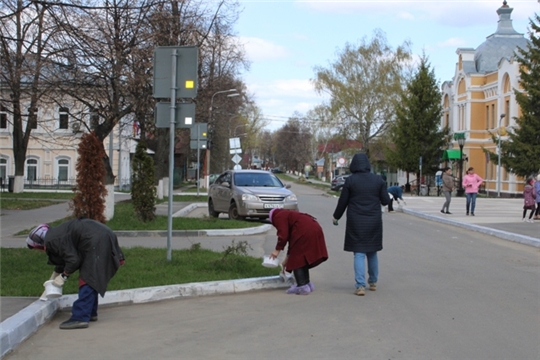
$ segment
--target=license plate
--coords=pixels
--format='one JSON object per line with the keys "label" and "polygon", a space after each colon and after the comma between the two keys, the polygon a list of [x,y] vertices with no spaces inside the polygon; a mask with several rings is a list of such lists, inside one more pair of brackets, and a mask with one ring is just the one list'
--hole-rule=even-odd
{"label": "license plate", "polygon": [[266,209],[281,208],[283,208],[283,204],[265,204],[262,206]]}

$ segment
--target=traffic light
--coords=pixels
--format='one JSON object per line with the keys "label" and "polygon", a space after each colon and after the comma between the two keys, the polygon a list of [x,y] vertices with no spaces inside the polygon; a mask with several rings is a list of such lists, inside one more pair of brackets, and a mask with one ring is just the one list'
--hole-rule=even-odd
{"label": "traffic light", "polygon": [[190,131],[190,136],[191,140],[202,140],[206,141],[208,137],[208,124],[206,123],[196,123],[191,126]]}

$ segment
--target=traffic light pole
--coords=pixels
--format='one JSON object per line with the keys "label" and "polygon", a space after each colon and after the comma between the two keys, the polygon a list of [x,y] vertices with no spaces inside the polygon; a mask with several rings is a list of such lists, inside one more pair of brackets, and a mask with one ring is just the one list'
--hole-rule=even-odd
{"label": "traffic light pole", "polygon": [[170,130],[169,158],[169,171],[168,194],[168,221],[167,244],[167,260],[171,262],[172,256],[172,248],[171,244],[172,234],[172,224],[173,202],[173,188],[174,166],[174,143],[175,137],[176,115],[176,82],[177,60],[178,54],[176,49],[172,50],[171,78],[172,76],[171,95],[170,117],[169,132]]}

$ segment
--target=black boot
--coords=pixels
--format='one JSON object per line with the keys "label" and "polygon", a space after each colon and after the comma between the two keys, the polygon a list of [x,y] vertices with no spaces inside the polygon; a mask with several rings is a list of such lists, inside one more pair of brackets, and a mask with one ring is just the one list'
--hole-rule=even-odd
{"label": "black boot", "polygon": [[296,280],[297,286],[298,287],[305,285],[306,285],[310,282],[309,275],[309,269],[308,265],[298,269],[293,270],[293,273]]}

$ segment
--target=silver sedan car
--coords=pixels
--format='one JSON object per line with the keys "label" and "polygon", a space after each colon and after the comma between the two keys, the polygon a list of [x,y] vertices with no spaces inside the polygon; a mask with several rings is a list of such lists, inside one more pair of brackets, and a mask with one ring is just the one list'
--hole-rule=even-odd
{"label": "silver sedan car", "polygon": [[280,208],[294,210],[298,210],[298,201],[296,195],[289,190],[290,185],[285,186],[275,175],[268,171],[256,170],[228,170],[220,175],[209,188],[208,195],[208,203],[209,215],[213,217],[218,217],[220,213],[228,213],[230,219],[234,219],[255,218],[264,219],[268,218],[270,210],[274,208]]}

